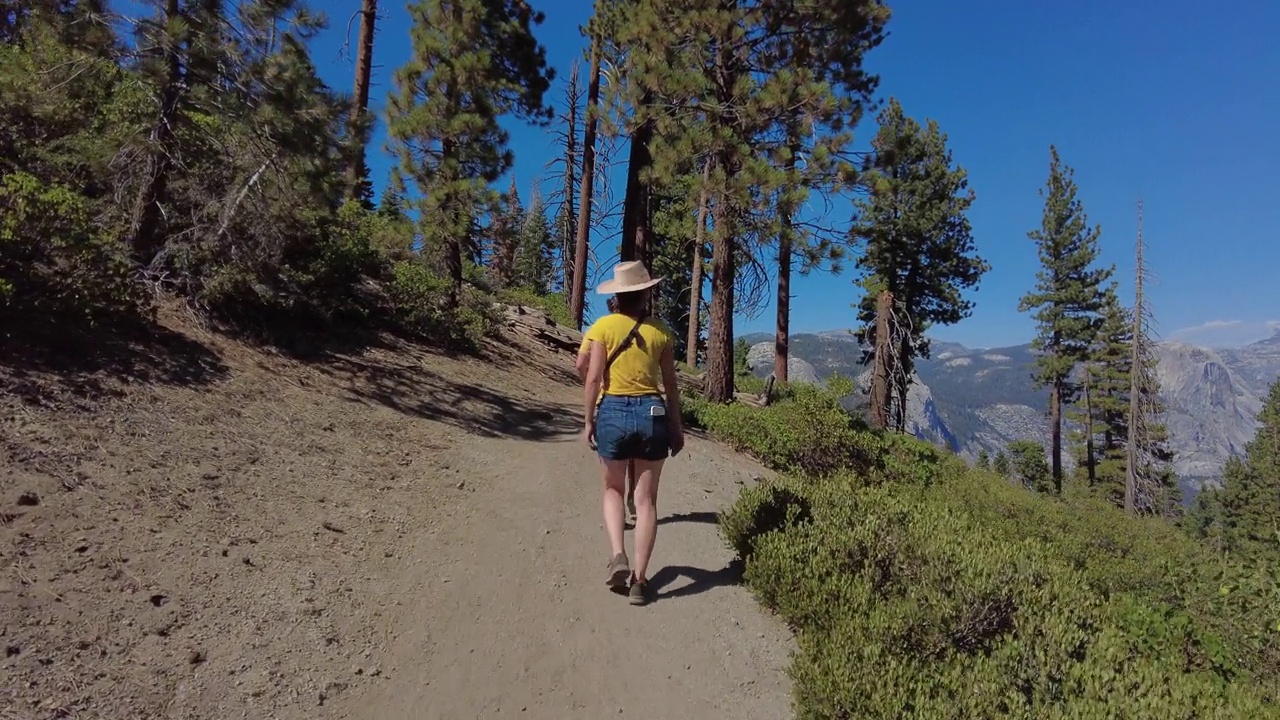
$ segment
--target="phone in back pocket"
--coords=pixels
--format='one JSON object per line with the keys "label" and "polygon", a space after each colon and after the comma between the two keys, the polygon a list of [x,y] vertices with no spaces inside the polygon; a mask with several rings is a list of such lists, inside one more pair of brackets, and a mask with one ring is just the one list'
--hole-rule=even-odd
{"label": "phone in back pocket", "polygon": [[649,415],[655,417],[666,416],[666,410],[665,406],[661,405],[655,405],[650,407]]}

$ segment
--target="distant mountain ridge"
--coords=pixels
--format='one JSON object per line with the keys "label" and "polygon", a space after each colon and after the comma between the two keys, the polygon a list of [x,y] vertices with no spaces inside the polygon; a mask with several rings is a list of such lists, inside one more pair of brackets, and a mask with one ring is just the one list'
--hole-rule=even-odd
{"label": "distant mountain ridge", "polygon": [[[1048,440],[1047,391],[1035,386],[1031,376],[1035,356],[1029,343],[1005,348],[972,349],[957,343],[934,341],[930,358],[917,361],[918,388],[913,388],[908,401],[908,422],[915,435],[952,448],[971,459],[984,450],[992,455],[1016,439]],[[1280,377],[1280,333],[1240,348],[1218,350],[1179,342],[1163,342],[1158,345],[1160,380],[1177,473],[1188,490],[1196,491],[1202,483],[1216,481],[1228,456],[1241,455],[1258,428],[1256,418],[1270,385]],[[791,340],[792,368],[799,360],[823,380],[837,373],[858,380],[864,394],[868,368],[860,363],[864,351],[854,335],[844,330],[792,335]],[[772,370],[772,335],[754,333],[742,337],[753,346],[752,371],[764,376]]]}

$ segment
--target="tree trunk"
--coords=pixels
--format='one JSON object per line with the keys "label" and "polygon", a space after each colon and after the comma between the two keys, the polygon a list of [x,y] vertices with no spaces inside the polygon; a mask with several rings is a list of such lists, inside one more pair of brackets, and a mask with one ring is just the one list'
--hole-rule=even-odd
{"label": "tree trunk", "polygon": [[[897,399],[895,418],[895,427],[898,432],[905,433],[905,428],[907,412],[907,403],[912,367],[909,363],[910,353],[910,337],[903,332],[902,337],[892,364],[894,375]],[[891,327],[891,331],[897,329]]]}
{"label": "tree trunk", "polygon": [[[451,310],[459,308],[463,286],[463,271],[462,252],[463,238],[459,236],[463,228],[458,227],[447,233],[445,240],[445,262],[450,281],[449,288],[446,297],[446,307]],[[445,139],[441,144],[442,166],[449,167],[454,151],[454,144],[452,140]],[[447,203],[441,203],[447,208]]]}
{"label": "tree trunk", "polygon": [[[145,180],[135,199],[132,215],[132,247],[134,258],[144,266],[149,265],[156,256],[164,242],[162,204],[166,201],[169,176],[172,169],[170,147],[172,143],[183,81],[182,67],[178,44],[171,39],[165,44],[164,55],[166,72],[161,92],[160,112],[150,137]],[[179,0],[165,0],[164,22],[169,27],[180,18]]]}
{"label": "tree trunk", "polygon": [[572,67],[566,94],[568,105],[566,121],[566,147],[563,194],[564,212],[564,226],[560,230],[562,240],[560,252],[562,271],[562,285],[567,299],[570,294],[573,280],[573,257],[574,249],[571,239],[576,231],[577,206],[575,201],[576,183],[577,134],[579,87],[578,65],[575,61]]}
{"label": "tree trunk", "polygon": [[[650,200],[651,195],[649,185],[641,176],[652,161],[650,147],[653,131],[652,120],[645,119],[633,131],[630,142],[627,180],[624,199],[624,210],[620,257],[621,261],[640,260],[652,272]],[[651,101],[650,95],[646,92],[640,101],[640,107],[645,108]]]}
{"label": "tree trunk", "polygon": [[776,381],[783,384],[788,382],[790,292],[790,284],[792,252],[792,217],[789,209],[784,211],[781,220],[782,225],[778,240],[778,264],[776,310],[775,354],[773,373]]}
{"label": "tree trunk", "polygon": [[[722,193],[714,207],[714,224],[710,311],[708,335],[707,366],[705,376],[704,396],[709,401],[722,403],[732,400],[734,391],[734,360],[733,335],[734,281],[736,244],[734,234],[737,228],[730,200]],[[718,164],[725,169],[727,177],[732,177],[733,166],[726,152]]]}
{"label": "tree trunk", "polygon": [[584,137],[582,173],[580,187],[580,196],[573,269],[573,286],[571,291],[570,308],[577,330],[582,328],[584,314],[587,261],[592,211],[596,136],[597,130],[601,64],[598,40],[593,39],[587,101],[587,120]]}
{"label": "tree trunk", "polygon": [[1143,359],[1142,347],[1145,337],[1142,321],[1144,312],[1143,283],[1144,278],[1142,224],[1142,201],[1138,203],[1138,232],[1136,249],[1135,300],[1133,311],[1130,368],[1129,408],[1127,420],[1126,457],[1126,473],[1124,507],[1126,513],[1132,514],[1136,512],[1139,477],[1138,462],[1138,445],[1145,442],[1146,438],[1140,437],[1142,428],[1140,394],[1143,388],[1139,380],[1143,371],[1142,365]]}
{"label": "tree trunk", "polygon": [[690,313],[688,327],[686,354],[686,363],[692,368],[697,366],[697,352],[700,333],[700,319],[703,279],[703,252],[705,240],[705,229],[708,211],[709,197],[709,181],[712,164],[709,158],[704,165],[703,184],[700,196],[692,259],[692,277],[690,295]]}
{"label": "tree trunk", "polygon": [[1092,370],[1087,367],[1084,376],[1085,380],[1083,396],[1085,407],[1085,426],[1086,462],[1088,482],[1091,488],[1096,485],[1096,465],[1094,435],[1094,421],[1092,405]]}
{"label": "tree trunk", "polygon": [[1056,491],[1061,494],[1063,482],[1062,473],[1061,413],[1062,380],[1055,380],[1050,389],[1051,454],[1052,475]]}
{"label": "tree trunk", "polygon": [[876,325],[873,352],[873,367],[870,391],[870,409],[874,426],[882,430],[890,428],[891,382],[890,361],[891,363],[890,319],[893,297],[888,291],[882,291],[877,300]]}
{"label": "tree trunk", "polygon": [[352,157],[348,166],[349,198],[357,200],[365,197],[368,184],[368,169],[366,163],[366,146],[369,129],[366,125],[370,91],[371,74],[377,6],[377,0],[363,0],[360,12],[361,18],[355,72],[354,95],[356,105],[351,115],[350,136],[353,144]]}

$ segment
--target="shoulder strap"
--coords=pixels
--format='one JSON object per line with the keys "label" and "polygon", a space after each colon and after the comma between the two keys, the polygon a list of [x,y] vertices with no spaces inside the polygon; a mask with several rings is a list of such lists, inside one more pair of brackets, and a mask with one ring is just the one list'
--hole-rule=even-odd
{"label": "shoulder strap", "polygon": [[618,356],[633,344],[633,342],[639,338],[639,329],[647,318],[647,316],[641,316],[617,348],[614,349],[607,358],[604,370],[604,380],[602,388],[602,395],[606,392],[610,383],[610,378],[609,369]]}
{"label": "shoulder strap", "polygon": [[647,318],[647,316],[642,316],[631,329],[629,333],[619,345],[608,357],[606,361],[605,367],[606,371],[621,353],[627,349],[638,337],[638,333],[639,329]]}

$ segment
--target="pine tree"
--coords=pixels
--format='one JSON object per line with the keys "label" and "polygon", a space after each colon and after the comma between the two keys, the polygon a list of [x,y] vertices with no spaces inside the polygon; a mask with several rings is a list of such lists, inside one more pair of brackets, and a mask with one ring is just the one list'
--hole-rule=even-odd
{"label": "pine tree", "polygon": [[988,470],[991,468],[991,459],[987,449],[980,449],[976,461],[976,465],[979,469]]}
{"label": "pine tree", "polygon": [[446,301],[449,308],[457,308],[463,286],[463,251],[473,235],[477,217],[491,205],[494,195],[489,185],[509,169],[514,159],[506,145],[509,134],[499,126],[500,117],[509,114],[541,124],[551,118],[542,101],[554,72],[546,65],[545,50],[533,37],[530,26],[542,23],[543,15],[530,9],[523,0],[418,0],[410,5],[413,47],[411,60],[395,74],[396,91],[390,98],[388,131],[402,171],[415,182],[422,198],[418,203],[422,234],[428,247],[443,252],[450,283]]}
{"label": "pine tree", "polygon": [[519,228],[517,247],[514,263],[512,281],[516,286],[528,289],[539,295],[548,295],[555,280],[555,256],[559,241],[554,232],[541,197],[535,190],[528,207],[523,213],[523,221]]}
{"label": "pine tree", "polygon": [[1011,470],[1009,457],[1004,450],[998,450],[993,460],[992,467],[993,471],[1002,476],[1008,478]]}
{"label": "pine tree", "polygon": [[1272,385],[1258,418],[1259,428],[1253,440],[1247,445],[1244,459],[1231,458],[1225,467],[1222,489],[1216,497],[1220,504],[1220,518],[1228,547],[1245,554],[1265,554],[1273,563],[1280,546],[1280,380]]}
{"label": "pine tree", "polygon": [[[829,0],[800,4],[745,0],[726,0],[697,8],[696,12],[663,0],[635,0],[633,11],[614,31],[614,42],[628,52],[623,93],[635,111],[652,115],[630,118],[633,129],[652,119],[655,134],[648,148],[650,170],[658,177],[673,177],[672,167],[693,157],[710,156],[714,165],[706,185],[710,188],[713,221],[710,300],[705,396],[714,403],[731,400],[734,386],[733,327],[737,273],[746,234],[759,226],[750,215],[786,181],[771,150],[778,145],[779,121],[799,111],[815,113],[833,96],[830,87],[850,88],[866,86],[872,76],[862,69],[862,57],[880,42],[889,10],[874,0]],[[807,67],[823,69],[815,73],[823,90],[810,86],[798,101],[795,75],[787,72],[799,41],[815,49]]]}
{"label": "pine tree", "polygon": [[1090,347],[1089,356],[1079,369],[1084,406],[1072,418],[1086,429],[1076,438],[1084,445],[1077,460],[1096,492],[1119,504],[1123,503],[1124,471],[1131,358],[1132,324],[1128,310],[1121,304],[1115,284],[1111,283],[1105,290],[1098,333]]}
{"label": "pine tree", "polygon": [[1027,234],[1037,245],[1042,268],[1037,274],[1037,287],[1021,299],[1019,311],[1033,313],[1038,333],[1032,345],[1038,351],[1036,381],[1050,390],[1051,471],[1056,491],[1062,490],[1062,415],[1064,408],[1074,401],[1078,388],[1071,380],[1072,372],[1085,360],[1100,326],[1105,297],[1102,286],[1112,275],[1114,269],[1093,267],[1099,252],[1100,227],[1090,228],[1073,179],[1073,171],[1061,162],[1056,147],[1051,147],[1050,173],[1046,188],[1041,191],[1045,204],[1041,228]]}
{"label": "pine tree", "polygon": [[[990,266],[976,253],[966,213],[975,198],[963,169],[954,165],[943,134],[932,120],[924,127],[905,116],[899,103],[892,98],[880,117],[880,129],[873,143],[875,154],[865,175],[870,196],[856,200],[857,216],[849,234],[863,245],[857,264],[865,294],[858,307],[862,342],[895,354],[896,372],[873,373],[873,384],[888,382],[888,393],[873,391],[872,395],[900,409],[904,407],[916,356],[929,357],[929,343],[925,334],[933,325],[957,323],[970,314],[973,304],[962,296],[964,291],[974,287]],[[879,343],[877,324],[881,294],[887,292],[894,300],[896,319],[889,327],[893,343]],[[887,407],[872,408],[873,416],[888,417]],[[901,430],[904,412],[898,411],[894,425]]]}
{"label": "pine tree", "polygon": [[510,286],[514,283],[516,258],[526,217],[513,176],[509,188],[499,199],[492,213],[493,217],[488,234],[490,251],[487,258],[482,257],[486,254],[478,251],[472,261],[478,264],[487,264],[493,275],[493,279],[502,287]]}

